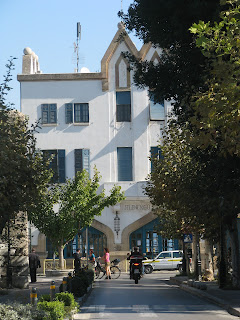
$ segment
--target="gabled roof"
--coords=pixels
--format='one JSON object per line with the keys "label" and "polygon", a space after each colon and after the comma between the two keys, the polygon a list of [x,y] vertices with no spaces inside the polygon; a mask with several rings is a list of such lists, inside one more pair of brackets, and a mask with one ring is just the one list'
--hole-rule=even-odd
{"label": "gabled roof", "polygon": [[142,60],[145,58],[147,53],[151,47],[151,43],[145,44],[142,47],[140,51],[138,51],[135,45],[130,38],[126,32],[123,23],[118,23],[118,30],[115,35],[101,61],[101,71],[103,78],[104,78],[102,87],[103,91],[104,91],[108,90],[108,66],[111,59],[118,47],[122,42],[124,42],[131,54],[135,56],[137,59]]}

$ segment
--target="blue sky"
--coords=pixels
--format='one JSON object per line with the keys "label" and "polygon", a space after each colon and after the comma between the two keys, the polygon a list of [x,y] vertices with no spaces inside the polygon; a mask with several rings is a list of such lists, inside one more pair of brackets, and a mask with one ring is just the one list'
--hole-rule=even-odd
{"label": "blue sky", "polygon": [[[0,56],[0,84],[3,80],[3,76],[6,72],[5,65],[10,56],[16,57],[15,65],[15,69],[13,73],[13,80],[10,85],[13,88],[8,95],[7,100],[15,104],[16,109],[20,110],[20,85],[16,79],[17,75],[22,72],[22,57],[24,48],[29,47],[38,55],[41,70],[45,73],[73,73],[76,66],[76,59],[74,60],[74,47],[73,43],[76,42],[76,28],[77,22],[81,22],[82,34],[79,49],[79,54],[80,60],[79,67],[86,67],[92,72],[100,72],[100,62],[117,30],[117,25],[120,20],[116,14],[121,8],[121,0],[90,0],[92,1],[75,0],[0,0],[0,37],[1,41]],[[133,0],[122,0],[123,11],[126,12]],[[141,47],[141,42],[132,34],[129,35],[139,50]]]}

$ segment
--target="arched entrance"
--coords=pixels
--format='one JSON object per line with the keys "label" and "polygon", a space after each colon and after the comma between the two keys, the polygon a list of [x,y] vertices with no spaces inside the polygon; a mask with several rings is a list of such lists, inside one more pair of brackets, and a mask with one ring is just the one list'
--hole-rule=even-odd
{"label": "arched entrance", "polygon": [[156,256],[159,252],[163,251],[174,250],[178,250],[179,246],[178,244],[178,240],[174,239],[169,239],[163,238],[159,235],[158,235],[156,231],[156,227],[158,223],[158,219],[154,219],[154,220],[150,222],[138,229],[131,233],[129,239],[129,246],[131,251],[133,247],[137,246],[144,253],[146,253],[147,258],[152,258]]}
{"label": "arched entrance", "polygon": [[[107,239],[106,235],[102,232],[92,227],[88,227],[88,249],[93,249],[95,254],[95,256],[103,256],[103,251],[104,247],[107,247]],[[82,256],[86,256],[86,228],[85,228],[80,231],[78,235],[76,235],[74,239],[65,246],[64,251],[64,257],[65,259],[69,258],[73,258],[73,254],[75,253],[77,248],[79,248]],[[46,238],[46,249],[48,253],[48,257],[47,258],[51,259],[53,256],[53,248],[50,241]]]}

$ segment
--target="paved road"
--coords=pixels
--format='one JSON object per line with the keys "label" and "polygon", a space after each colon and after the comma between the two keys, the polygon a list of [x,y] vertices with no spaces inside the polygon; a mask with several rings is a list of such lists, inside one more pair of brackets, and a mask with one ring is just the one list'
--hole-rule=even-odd
{"label": "paved road", "polygon": [[117,280],[99,280],[87,301],[81,308],[81,313],[77,314],[75,319],[110,319],[115,320],[148,319],[152,318],[166,320],[232,320],[237,318],[228,314],[227,312],[216,306],[208,303],[179,289],[174,285],[170,285],[168,282],[169,277],[175,274],[172,272],[163,271],[144,276],[137,285],[124,274]]}

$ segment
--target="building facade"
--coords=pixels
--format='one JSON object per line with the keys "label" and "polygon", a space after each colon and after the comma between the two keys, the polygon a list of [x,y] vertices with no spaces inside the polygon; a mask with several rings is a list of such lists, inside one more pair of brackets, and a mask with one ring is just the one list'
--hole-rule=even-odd
{"label": "building facade", "polygon": [[[147,89],[138,89],[133,82],[133,71],[128,70],[129,65],[121,52],[129,52],[139,59],[159,63],[162,49],[154,48],[149,44],[144,44],[139,52],[127,34],[121,38],[123,29],[120,23],[118,29],[101,62],[101,73],[83,73],[47,74],[41,72],[36,54],[29,48],[24,49],[22,74],[17,75],[21,88],[21,111],[29,117],[30,125],[39,119],[42,127],[36,135],[38,147],[46,153],[54,156],[51,166],[54,172],[54,181],[64,183],[66,178],[73,178],[76,172],[85,169],[91,174],[95,165],[102,177],[100,188],[104,188],[108,192],[115,184],[120,185],[125,194],[126,199],[116,206],[105,209],[100,217],[96,217],[89,231],[89,247],[93,247],[97,254],[101,254],[104,246],[108,246],[112,254],[118,256],[125,256],[133,246],[137,245],[150,257],[163,250],[178,249],[178,241],[163,239],[155,232],[154,225],[157,219],[152,212],[150,201],[144,192],[147,177],[151,170],[150,156],[159,152],[158,146],[162,130],[166,124],[168,114],[171,108],[171,103],[163,100],[161,104],[154,104],[149,97]],[[51,256],[51,246],[46,238],[38,230],[32,229],[32,244],[43,254]],[[83,253],[86,246],[86,233],[83,229],[65,250],[65,258],[71,258],[74,251],[80,246]]]}

